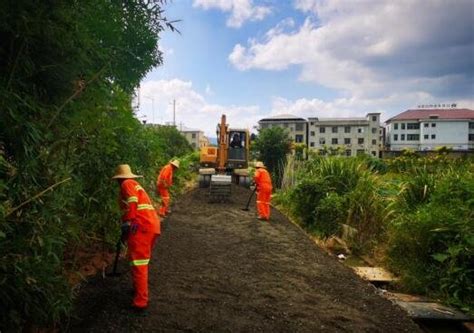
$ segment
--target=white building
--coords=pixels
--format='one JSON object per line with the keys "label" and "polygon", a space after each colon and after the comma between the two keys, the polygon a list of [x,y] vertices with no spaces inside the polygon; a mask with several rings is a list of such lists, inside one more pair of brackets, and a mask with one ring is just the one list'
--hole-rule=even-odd
{"label": "white building", "polygon": [[286,129],[289,134],[290,138],[296,143],[302,143],[307,144],[307,123],[306,119],[298,117],[288,114],[283,114],[272,117],[266,118],[259,120],[259,125],[260,129],[263,129],[277,126]]}
{"label": "white building", "polygon": [[410,149],[422,151],[425,150],[432,150],[438,147],[445,146],[454,150],[470,150],[474,149],[474,110],[466,109],[418,109],[408,110],[397,115],[386,121],[386,143],[389,150],[396,150]]}
{"label": "white building", "polygon": [[184,136],[193,148],[193,149],[198,150],[202,147],[205,146],[209,145],[209,140],[204,134],[204,132],[198,129],[187,128],[183,126],[180,129],[180,133]]}
{"label": "white building", "polygon": [[335,148],[342,148],[345,152],[345,156],[353,156],[363,154],[370,154],[377,157],[380,156],[381,145],[380,134],[380,113],[368,113],[366,117],[354,118],[322,118],[312,117],[308,118],[309,125],[308,128],[308,144],[310,149],[317,150]]}

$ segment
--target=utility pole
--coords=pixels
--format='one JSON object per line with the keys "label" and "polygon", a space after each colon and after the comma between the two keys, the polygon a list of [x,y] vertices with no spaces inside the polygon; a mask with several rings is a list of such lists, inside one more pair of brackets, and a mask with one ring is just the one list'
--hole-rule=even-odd
{"label": "utility pole", "polygon": [[177,100],[173,99],[173,126],[176,127],[176,120],[175,116],[176,106],[176,101]]}
{"label": "utility pole", "polygon": [[153,97],[149,96],[143,96],[146,98],[151,100],[152,102],[152,123],[155,124],[155,99]]}

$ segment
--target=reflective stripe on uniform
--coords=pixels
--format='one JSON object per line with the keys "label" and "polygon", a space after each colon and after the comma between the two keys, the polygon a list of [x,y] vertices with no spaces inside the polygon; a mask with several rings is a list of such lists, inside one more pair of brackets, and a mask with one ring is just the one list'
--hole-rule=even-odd
{"label": "reflective stripe on uniform", "polygon": [[149,204],[138,204],[137,209],[138,210],[154,210],[154,209],[153,205]]}
{"label": "reflective stripe on uniform", "polygon": [[140,185],[136,185],[135,188],[136,191],[140,190],[144,190],[143,189]]}
{"label": "reflective stripe on uniform", "polygon": [[148,265],[150,259],[136,259],[138,260],[134,260],[130,261],[130,265],[133,266],[137,266]]}
{"label": "reflective stripe on uniform", "polygon": [[128,202],[126,203],[137,202],[138,202],[138,197],[134,196],[130,196],[126,201]]}

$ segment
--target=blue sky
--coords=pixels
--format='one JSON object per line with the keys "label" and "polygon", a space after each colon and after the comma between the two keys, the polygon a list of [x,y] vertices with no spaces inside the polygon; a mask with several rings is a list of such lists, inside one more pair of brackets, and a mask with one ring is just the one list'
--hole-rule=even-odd
{"label": "blue sky", "polygon": [[420,104],[447,103],[457,102],[459,106],[472,108],[474,104],[474,6],[472,1],[405,0],[396,2],[387,0],[298,0],[290,1],[266,0],[176,0],[164,6],[167,18],[183,20],[177,26],[181,34],[165,31],[161,36],[160,47],[164,55],[164,64],[153,70],[142,83],[139,117],[149,122],[162,123],[172,120],[172,100],[177,99],[176,121],[187,127],[200,128],[211,136],[221,114],[226,113],[231,126],[252,127],[263,117],[284,113],[288,113],[304,117],[312,116],[329,117],[362,116],[369,112],[381,112],[384,119]]}

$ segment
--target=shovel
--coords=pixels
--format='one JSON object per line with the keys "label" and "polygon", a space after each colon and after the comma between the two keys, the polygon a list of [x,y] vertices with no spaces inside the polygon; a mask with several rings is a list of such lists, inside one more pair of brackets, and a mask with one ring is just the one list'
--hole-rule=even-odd
{"label": "shovel", "polygon": [[249,208],[250,202],[257,189],[256,187],[255,187],[248,199],[247,203],[245,208],[242,208],[243,211],[249,211]]}
{"label": "shovel", "polygon": [[116,250],[115,259],[114,261],[112,273],[107,274],[107,276],[112,277],[117,277],[121,275],[121,273],[117,272],[117,270],[118,262],[121,250],[122,243],[122,239],[120,237],[116,245]]}

